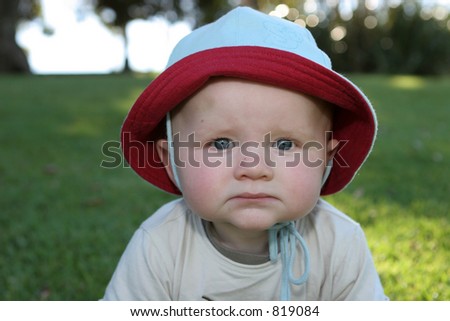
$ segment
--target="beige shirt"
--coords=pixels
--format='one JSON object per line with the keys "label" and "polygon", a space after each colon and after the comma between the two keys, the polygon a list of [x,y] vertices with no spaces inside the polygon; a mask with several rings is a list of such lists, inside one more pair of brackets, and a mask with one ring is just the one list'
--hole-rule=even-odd
{"label": "beige shirt", "polygon": [[[179,199],[165,205],[143,223],[135,233],[127,247],[105,292],[103,300],[279,300],[282,268],[280,258],[275,262],[249,256],[246,260],[243,253],[231,253],[226,249],[221,249],[214,245],[213,236],[208,234],[201,219],[187,208],[183,200]],[[384,293],[362,230],[358,224],[323,200],[319,200],[318,204],[310,214],[296,222],[298,230],[305,240],[309,248],[311,270],[307,283],[300,285],[291,285],[291,300],[386,300]],[[294,276],[300,276],[303,272],[303,256],[299,245],[294,266]]]}

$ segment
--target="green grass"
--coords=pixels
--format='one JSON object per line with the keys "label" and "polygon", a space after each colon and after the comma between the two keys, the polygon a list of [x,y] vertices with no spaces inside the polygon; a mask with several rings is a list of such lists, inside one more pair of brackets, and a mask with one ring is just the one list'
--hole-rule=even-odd
{"label": "green grass", "polygon": [[[117,75],[111,76],[42,77],[1,76],[0,82],[0,300],[95,300],[101,297],[118,260],[133,232],[146,217],[172,197],[157,190],[139,178],[129,168],[104,169],[99,166],[105,158],[100,151],[104,142],[118,139],[121,124],[130,106],[149,81],[146,77]],[[360,222],[364,229],[386,292],[394,300],[450,300],[449,176],[450,152],[448,122],[450,118],[449,90],[450,78],[424,78],[352,75],[351,79],[361,86],[376,107],[379,120],[379,138],[373,153],[358,176],[345,191],[326,199]]]}

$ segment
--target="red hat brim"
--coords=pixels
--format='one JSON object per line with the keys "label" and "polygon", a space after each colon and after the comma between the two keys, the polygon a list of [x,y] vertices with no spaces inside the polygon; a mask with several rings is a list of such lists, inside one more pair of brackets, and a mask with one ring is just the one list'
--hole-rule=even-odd
{"label": "red hat brim", "polygon": [[181,194],[177,187],[171,181],[156,151],[156,140],[165,137],[165,115],[198,90],[212,77],[218,76],[235,77],[273,85],[300,92],[322,99],[336,106],[333,117],[333,137],[341,143],[330,174],[321,191],[321,195],[333,194],[343,189],[353,178],[372,148],[377,130],[376,118],[369,101],[359,89],[344,77],[335,72],[299,55],[276,49],[254,46],[236,46],[204,50],[183,58],[165,70],[144,90],[131,109],[123,125],[121,136],[124,157],[133,169],[143,178],[159,188],[173,194]]}

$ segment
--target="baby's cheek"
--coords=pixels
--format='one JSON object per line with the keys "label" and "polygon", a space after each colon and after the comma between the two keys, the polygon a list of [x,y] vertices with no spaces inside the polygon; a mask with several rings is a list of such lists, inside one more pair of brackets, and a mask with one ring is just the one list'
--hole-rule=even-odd
{"label": "baby's cheek", "polygon": [[315,205],[320,195],[322,175],[323,170],[320,168],[304,168],[300,170],[299,169],[286,172],[286,178],[284,186],[287,198],[291,200],[292,206],[298,208],[299,211],[304,212],[309,212]]}
{"label": "baby's cheek", "polygon": [[191,209],[199,212],[209,211],[218,195],[219,191],[217,189],[220,184],[216,180],[216,176],[214,172],[207,168],[203,167],[192,167],[190,168],[186,168],[181,171],[181,177],[183,188],[183,197],[191,208]]}

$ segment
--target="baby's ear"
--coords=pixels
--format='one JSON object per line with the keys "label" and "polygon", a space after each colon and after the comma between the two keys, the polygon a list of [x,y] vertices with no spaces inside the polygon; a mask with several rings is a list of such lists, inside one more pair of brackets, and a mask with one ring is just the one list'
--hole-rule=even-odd
{"label": "baby's ear", "polygon": [[327,155],[326,163],[327,163],[332,159],[333,159],[335,155],[338,150],[339,141],[335,139],[331,138],[330,138],[327,143]]}
{"label": "baby's ear", "polygon": [[167,173],[171,181],[175,184],[177,184],[175,182],[173,173],[170,160],[169,158],[168,143],[166,139],[161,139],[156,142],[156,147],[158,155],[162,163],[163,163]]}

